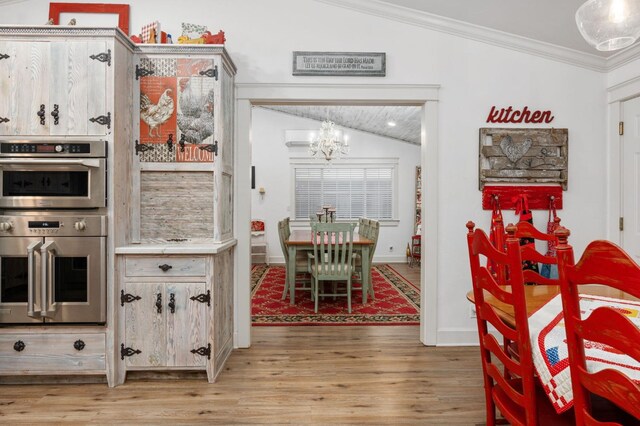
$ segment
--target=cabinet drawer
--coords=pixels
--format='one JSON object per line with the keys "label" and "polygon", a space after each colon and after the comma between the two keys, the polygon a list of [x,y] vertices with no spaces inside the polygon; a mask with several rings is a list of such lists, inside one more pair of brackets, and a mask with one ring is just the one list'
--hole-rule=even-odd
{"label": "cabinet drawer", "polygon": [[146,277],[150,276],[154,277],[177,276],[205,276],[206,272],[206,265],[205,258],[151,257],[127,257],[125,260],[125,275],[128,277]]}
{"label": "cabinet drawer", "polygon": [[97,372],[106,370],[105,349],[105,334],[52,334],[8,334],[0,335],[0,374],[25,374],[47,372],[74,372],[90,371]]}

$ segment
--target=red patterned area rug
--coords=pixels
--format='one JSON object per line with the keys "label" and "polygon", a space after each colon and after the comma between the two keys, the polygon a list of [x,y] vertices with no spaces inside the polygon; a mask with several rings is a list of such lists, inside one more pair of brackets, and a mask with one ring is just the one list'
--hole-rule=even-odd
{"label": "red patterned area rug", "polygon": [[279,325],[289,326],[306,325],[419,325],[419,304],[420,294],[418,289],[388,265],[377,265],[372,268],[372,278],[375,294],[375,300],[367,299],[367,304],[362,306],[362,294],[359,289],[352,292],[352,312],[348,313],[346,297],[339,297],[335,300],[331,297],[322,298],[319,303],[318,314],[314,313],[314,304],[307,289],[296,291],[295,306],[290,305],[288,295],[285,300],[280,300],[284,289],[285,273],[284,266],[255,265],[252,269],[252,325],[270,326]]}

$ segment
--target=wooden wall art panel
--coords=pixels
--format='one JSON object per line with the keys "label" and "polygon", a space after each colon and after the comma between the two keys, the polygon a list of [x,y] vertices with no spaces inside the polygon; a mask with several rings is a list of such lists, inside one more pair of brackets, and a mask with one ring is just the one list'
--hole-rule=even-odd
{"label": "wooden wall art panel", "polygon": [[529,129],[507,128],[481,128],[479,132],[479,189],[483,188],[485,184],[495,183],[516,184],[547,183],[560,184],[565,191],[568,183],[568,129]]}

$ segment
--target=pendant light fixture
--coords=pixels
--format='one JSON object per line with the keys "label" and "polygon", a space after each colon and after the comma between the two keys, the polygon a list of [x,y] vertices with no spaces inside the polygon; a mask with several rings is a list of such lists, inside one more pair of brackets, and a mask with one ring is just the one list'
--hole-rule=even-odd
{"label": "pendant light fixture", "polygon": [[579,31],[586,41],[600,51],[610,51],[622,49],[634,43],[640,36],[640,0],[587,0],[577,11],[575,17]]}
{"label": "pendant light fixture", "polygon": [[347,142],[341,140],[341,131],[337,130],[333,121],[328,119],[322,122],[318,136],[311,141],[309,148],[311,155],[317,158],[323,158],[327,161],[349,154],[349,146]]}

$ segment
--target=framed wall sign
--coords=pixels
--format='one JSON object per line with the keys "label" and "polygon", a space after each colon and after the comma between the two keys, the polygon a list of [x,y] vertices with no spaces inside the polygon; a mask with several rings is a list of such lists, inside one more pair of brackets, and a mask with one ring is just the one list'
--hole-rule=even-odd
{"label": "framed wall sign", "polygon": [[293,51],[293,69],[292,74],[295,76],[361,76],[384,77],[386,74],[386,54],[377,52],[323,52],[301,51]]}
{"label": "framed wall sign", "polygon": [[[128,37],[129,33],[129,4],[83,3],[50,3],[49,14],[49,19],[52,19],[54,25],[60,25],[60,15],[64,13],[76,13],[80,15],[107,14],[117,15],[118,19],[118,26]],[[89,19],[78,18],[78,25],[85,26],[92,25]]]}

